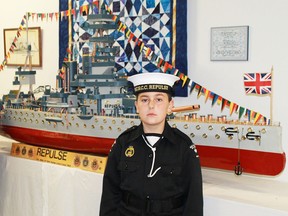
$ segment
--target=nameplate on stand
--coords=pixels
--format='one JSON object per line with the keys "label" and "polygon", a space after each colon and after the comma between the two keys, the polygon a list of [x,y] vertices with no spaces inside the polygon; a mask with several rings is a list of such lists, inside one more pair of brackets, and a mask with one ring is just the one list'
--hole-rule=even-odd
{"label": "nameplate on stand", "polygon": [[43,147],[36,146],[20,143],[12,143],[10,155],[13,156],[33,160],[55,164],[73,168],[77,168],[89,171],[103,174],[104,172],[107,160],[107,157],[103,156],[98,156],[74,152]]}

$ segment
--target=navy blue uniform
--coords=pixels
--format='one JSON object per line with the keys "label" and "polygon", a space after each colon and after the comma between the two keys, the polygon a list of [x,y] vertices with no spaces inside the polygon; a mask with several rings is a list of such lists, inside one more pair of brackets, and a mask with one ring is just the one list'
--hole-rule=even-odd
{"label": "navy blue uniform", "polygon": [[103,190],[100,209],[100,216],[149,216],[203,216],[202,176],[198,154],[196,149],[190,138],[178,129],[173,128],[166,122],[163,134],[154,146],[150,146],[145,138],[142,124],[132,127],[120,135],[113,146],[109,155],[103,181]]}

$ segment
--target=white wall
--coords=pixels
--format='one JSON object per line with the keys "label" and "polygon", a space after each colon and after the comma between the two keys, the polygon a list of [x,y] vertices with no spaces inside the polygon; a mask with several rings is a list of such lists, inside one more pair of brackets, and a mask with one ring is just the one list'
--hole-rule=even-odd
{"label": "white wall", "polygon": [[[288,106],[286,95],[288,91],[288,56],[287,52],[288,46],[288,26],[287,22],[288,18],[288,1],[284,0],[277,0],[273,1],[267,0],[192,0],[188,0],[188,47],[189,77],[196,82],[221,96],[242,106],[263,114],[268,117],[270,116],[270,96],[246,96],[243,83],[243,74],[249,72],[270,72],[272,65],[274,69],[273,82],[273,103],[272,114],[273,122],[280,122],[283,131],[282,140],[284,151],[288,153],[288,118],[287,114]],[[210,61],[210,33],[211,27],[241,26],[248,25],[250,29],[249,42],[249,61]],[[205,104],[205,97],[203,96],[197,99],[195,91],[188,98],[192,104],[201,104],[200,113],[206,114],[211,112],[215,116],[222,115],[220,106],[215,105],[212,107],[209,101]],[[288,181],[288,167],[276,179]],[[187,98],[176,98],[176,102],[181,105],[187,104]],[[229,108],[222,111],[229,117]],[[237,118],[237,116],[233,116],[230,118]]]}
{"label": "white wall", "polygon": [[[36,80],[37,86],[48,84],[55,86],[55,78],[57,73],[58,67],[58,55],[59,51],[58,38],[58,22],[53,19],[53,21],[39,21],[35,17],[33,22],[31,17],[28,22],[28,27],[41,27],[42,31],[42,50],[43,66],[40,68],[34,68],[37,72]],[[12,28],[19,28],[23,17],[27,12],[42,13],[50,13],[59,11],[59,0],[27,0],[23,1],[15,0],[10,0],[5,2],[5,6],[2,5],[0,11],[0,18],[1,22],[0,27],[0,63],[2,63],[4,59],[4,48],[3,29]],[[8,66],[2,71],[0,71],[0,98],[3,94],[7,94],[11,88],[15,73],[17,67]],[[13,86],[13,89],[18,89],[20,86]]]}
{"label": "white wall", "polygon": [[[243,84],[243,73],[248,72],[269,72],[272,66],[274,67],[273,111],[272,115],[274,122],[280,122],[283,128],[283,144],[285,152],[288,152],[288,135],[287,131],[288,125],[288,118],[285,111],[288,110],[288,104],[285,100],[285,93],[288,91],[286,83],[288,80],[288,60],[287,56],[288,44],[287,40],[288,36],[288,1],[286,0],[240,0],[187,0],[188,4],[188,43],[189,77],[196,82],[210,90],[242,106],[261,113],[269,118],[270,114],[270,99],[268,96],[264,97],[250,96],[245,95]],[[250,27],[249,46],[249,61],[222,61],[220,62],[210,61],[210,27],[237,26],[247,25]],[[40,26],[43,30],[43,67],[38,69],[37,85],[50,84],[55,87],[55,78],[58,67],[58,22],[45,21],[31,22],[31,26]],[[24,14],[28,11],[42,13],[58,11],[58,1],[54,0],[25,0],[25,3],[15,0],[10,0],[5,3],[5,7],[1,7],[0,11],[1,29],[8,28],[18,28]],[[187,98],[176,98],[176,105],[199,104],[201,105],[200,113],[206,114],[211,112],[215,116],[225,114],[230,115],[227,109],[221,114],[220,107],[215,104],[212,108],[210,101],[205,104],[204,97],[197,98],[194,93]],[[15,69],[10,67],[0,72],[0,97],[8,92],[11,87]],[[288,181],[288,167],[284,172],[274,179]],[[0,50],[4,50],[2,42],[0,44]],[[3,34],[0,34],[0,40],[3,41]]]}

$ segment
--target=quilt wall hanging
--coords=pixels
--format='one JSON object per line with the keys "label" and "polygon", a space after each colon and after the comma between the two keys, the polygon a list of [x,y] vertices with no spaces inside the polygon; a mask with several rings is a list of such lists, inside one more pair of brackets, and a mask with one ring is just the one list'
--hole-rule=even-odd
{"label": "quilt wall hanging", "polygon": [[[105,0],[104,3],[110,10],[115,15],[128,27],[131,32],[156,54],[167,62],[168,62],[187,76],[187,0]],[[89,29],[87,18],[89,14],[95,14],[99,13],[100,1],[86,0],[72,0],[72,6],[75,10],[75,16],[73,16],[72,46],[73,60],[76,60],[79,65],[79,69],[81,72],[82,55],[90,53],[93,45],[87,42],[94,33],[92,29]],[[115,46],[119,47],[119,54],[115,60],[115,66],[117,71],[121,71],[131,75],[144,72],[160,72],[161,69],[147,59],[139,47],[128,41],[123,32],[117,30],[112,33],[115,39]],[[59,41],[59,69],[67,53],[68,35],[68,30],[67,23],[61,21],[59,24],[59,38],[63,41]],[[176,89],[176,96],[187,96],[187,86],[183,87],[180,82]],[[67,10],[69,4],[67,0],[60,1],[60,11]],[[87,4],[87,8],[84,11],[83,9]]]}

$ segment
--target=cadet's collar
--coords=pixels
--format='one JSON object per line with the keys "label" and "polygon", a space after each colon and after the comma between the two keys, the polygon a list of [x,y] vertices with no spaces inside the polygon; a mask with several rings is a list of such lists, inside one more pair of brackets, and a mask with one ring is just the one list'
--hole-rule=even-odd
{"label": "cadet's collar", "polygon": [[[164,131],[163,132],[163,136],[168,139],[168,140],[174,144],[175,144],[179,143],[177,142],[177,138],[175,137],[171,127],[168,123],[169,122],[165,121]],[[130,142],[136,139],[144,134],[143,126],[142,122],[135,130],[133,134],[129,139],[128,142]]]}

